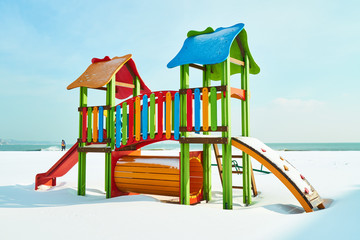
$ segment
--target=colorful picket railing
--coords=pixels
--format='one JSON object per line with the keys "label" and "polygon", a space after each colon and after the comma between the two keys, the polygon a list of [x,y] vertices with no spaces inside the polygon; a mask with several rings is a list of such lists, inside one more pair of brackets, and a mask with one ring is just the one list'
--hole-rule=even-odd
{"label": "colorful picket railing", "polygon": [[[179,140],[181,131],[195,132],[204,131],[222,131],[218,129],[217,108],[218,93],[225,94],[225,86],[218,87],[183,89],[179,91],[161,91],[153,92],[149,95],[140,95],[126,100],[115,107],[115,139],[113,140],[115,145],[115,150],[120,150],[123,148],[145,142],[150,143],[166,140]],[[82,142],[91,143],[100,143],[109,141],[104,135],[104,118],[106,118],[104,112],[110,108],[106,106],[96,106],[92,107],[84,107],[79,109],[82,113]],[[186,111],[187,109],[186,127],[181,129],[180,126],[180,94],[185,94],[187,99]]]}
{"label": "colorful picket railing", "polygon": [[108,110],[110,108],[106,106],[95,106],[91,107],[83,107],[78,110],[81,111],[82,115],[82,138],[78,140],[84,143],[102,143],[106,141],[105,139],[106,139],[104,132],[104,116],[105,116],[104,112]]}

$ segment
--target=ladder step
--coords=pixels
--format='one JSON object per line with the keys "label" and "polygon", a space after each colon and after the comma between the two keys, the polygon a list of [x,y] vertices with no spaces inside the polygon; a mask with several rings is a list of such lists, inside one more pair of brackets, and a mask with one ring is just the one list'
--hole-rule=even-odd
{"label": "ladder step", "polygon": [[78,147],[78,152],[100,152],[111,153],[111,147]]}
{"label": "ladder step", "polygon": [[[242,155],[232,155],[232,158],[242,158]],[[218,157],[222,158],[223,155],[219,155],[215,156]]]}

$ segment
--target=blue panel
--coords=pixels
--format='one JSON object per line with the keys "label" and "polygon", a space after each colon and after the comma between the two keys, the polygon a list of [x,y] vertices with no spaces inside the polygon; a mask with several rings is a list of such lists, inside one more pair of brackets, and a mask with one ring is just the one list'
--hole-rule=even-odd
{"label": "blue panel", "polygon": [[214,64],[219,63],[225,61],[230,54],[230,48],[232,43],[237,35],[241,32],[244,27],[244,23],[240,23],[233,26],[225,28],[217,28],[214,32],[210,33],[193,36],[186,39],[181,49],[177,55],[168,63],[167,67],[170,68],[186,64],[194,63],[203,64]]}
{"label": "blue panel", "polygon": [[121,110],[120,110],[121,108],[119,104],[116,108],[116,137],[115,135],[116,139],[116,147],[119,148],[120,148],[121,144],[122,137],[121,132]]}
{"label": "blue panel", "polygon": [[100,143],[103,142],[103,123],[104,111],[103,107],[100,106],[99,109],[99,131],[98,129],[99,133],[98,131],[99,141]]}
{"label": "blue panel", "polygon": [[180,111],[179,98],[179,94],[177,91],[174,96],[174,139],[177,140],[179,139],[179,131],[180,115],[179,117]]}
{"label": "blue panel", "polygon": [[194,101],[195,107],[194,105],[195,119],[195,131],[198,132],[200,131],[200,89],[196,88],[198,89],[195,89],[194,94],[195,95],[194,98],[195,98]]}
{"label": "blue panel", "polygon": [[149,96],[145,95],[143,97],[142,108],[143,106],[142,110],[141,127],[142,125],[141,131],[142,129],[142,136],[144,140],[146,140],[148,136],[148,97]]}

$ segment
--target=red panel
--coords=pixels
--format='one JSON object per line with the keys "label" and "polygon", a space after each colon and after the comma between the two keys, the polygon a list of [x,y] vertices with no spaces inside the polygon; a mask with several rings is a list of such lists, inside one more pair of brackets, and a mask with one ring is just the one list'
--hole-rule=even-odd
{"label": "red panel", "polygon": [[190,131],[191,131],[193,127],[192,124],[192,101],[193,95],[191,90],[189,88],[187,91],[187,114],[186,112],[187,116],[187,130]]}
{"label": "red panel", "polygon": [[[137,70],[135,63],[131,58],[126,64],[127,64],[135,75],[139,78],[140,84],[140,93],[143,94],[149,94],[152,92],[151,91],[146,85],[140,76]],[[133,78],[131,74],[126,66],[123,66],[116,74],[116,82],[120,82],[133,84]],[[116,95],[115,93],[116,98],[120,99],[124,99],[132,95],[133,93],[133,89],[124,87],[116,86]]]}
{"label": "red panel", "polygon": [[132,143],[134,139],[134,99],[130,99],[126,102],[128,103],[129,113],[129,118],[128,122],[129,130],[129,138],[128,143]]}
{"label": "red panel", "polygon": [[156,137],[157,139],[161,139],[163,136],[163,103],[164,101],[163,94],[164,93],[160,92],[156,94],[158,98],[158,104],[157,102],[158,108],[158,132]]}

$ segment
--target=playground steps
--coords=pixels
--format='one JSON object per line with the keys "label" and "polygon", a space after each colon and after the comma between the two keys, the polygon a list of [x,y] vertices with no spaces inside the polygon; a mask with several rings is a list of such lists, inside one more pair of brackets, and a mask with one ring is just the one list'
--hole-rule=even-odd
{"label": "playground steps", "polygon": [[[219,154],[219,150],[217,144],[213,144],[215,154],[217,165],[219,172],[221,183],[223,183],[223,174],[222,163],[221,158],[222,160],[222,156],[223,155]],[[252,189],[254,196],[257,196],[257,190],[254,175],[252,167],[251,169],[251,183]],[[243,172],[244,171],[240,171],[236,170],[237,171],[232,171],[233,174],[242,174]],[[243,189],[243,187],[241,186],[232,186],[232,188],[237,189]],[[242,156],[240,155],[232,155],[232,158],[242,158]],[[232,167],[235,167],[235,165],[232,165]]]}

